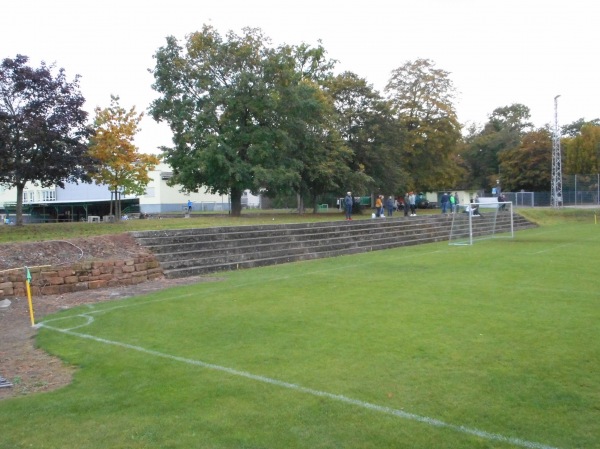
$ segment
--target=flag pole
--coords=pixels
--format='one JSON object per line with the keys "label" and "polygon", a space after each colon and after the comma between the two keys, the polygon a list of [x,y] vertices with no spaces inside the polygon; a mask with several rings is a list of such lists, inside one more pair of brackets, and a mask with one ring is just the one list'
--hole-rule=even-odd
{"label": "flag pole", "polygon": [[26,277],[26,287],[28,299],[29,311],[31,322],[32,327],[35,327],[34,312],[32,302],[30,285],[31,283],[31,275],[30,271],[28,267],[25,267]]}

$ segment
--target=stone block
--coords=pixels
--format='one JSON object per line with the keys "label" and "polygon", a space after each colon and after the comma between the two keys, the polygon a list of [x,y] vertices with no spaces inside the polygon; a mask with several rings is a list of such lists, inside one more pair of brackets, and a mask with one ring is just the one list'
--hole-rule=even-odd
{"label": "stone block", "polygon": [[96,280],[88,282],[88,288],[91,289],[97,289],[106,287],[107,283],[107,281],[103,280]]}
{"label": "stone block", "polygon": [[56,277],[51,277],[45,278],[45,281],[51,285],[59,285],[64,284],[64,278],[62,277],[54,276]]}
{"label": "stone block", "polygon": [[74,291],[84,291],[89,289],[88,287],[88,283],[86,282],[79,282],[75,284],[74,285]]}

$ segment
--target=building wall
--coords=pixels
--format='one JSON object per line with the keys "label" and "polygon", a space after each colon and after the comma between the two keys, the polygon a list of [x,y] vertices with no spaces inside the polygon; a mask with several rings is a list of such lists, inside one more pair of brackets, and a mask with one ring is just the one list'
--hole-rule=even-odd
{"label": "building wall", "polygon": [[[173,172],[167,164],[159,164],[155,169],[149,172],[150,181],[144,194],[139,197],[140,212],[151,214],[175,212],[181,212],[187,208],[188,200],[192,201],[192,211],[230,211],[230,200],[228,195],[209,194],[202,189],[198,192],[188,194],[181,192],[178,186],[171,187],[166,184]],[[65,188],[56,187],[43,189],[27,183],[24,193],[26,199],[25,203],[42,203],[63,202],[111,201],[111,192],[106,185],[79,183],[65,183]],[[0,187],[0,207],[5,203],[12,204],[16,203],[16,189],[8,189]],[[245,191],[241,201],[244,207],[260,207],[260,197],[252,195],[249,191]],[[133,195],[126,195],[121,199],[132,199],[137,197]]]}
{"label": "building wall", "polygon": [[150,182],[147,186],[145,194],[139,197],[140,207],[140,212],[152,214],[157,213],[180,212],[187,208],[188,199],[192,201],[192,211],[219,210],[221,211],[230,209],[229,196],[206,193],[202,190],[188,194],[181,192],[178,186],[171,187],[166,184],[171,176],[172,170],[167,164],[159,164],[154,170],[149,172]]}
{"label": "building wall", "polygon": [[[92,184],[82,183],[77,184],[73,183],[65,183],[65,189],[58,187],[56,189],[57,202],[94,200],[111,200],[111,192],[108,185],[91,183]],[[135,195],[123,195],[121,199],[126,199],[135,198]]]}

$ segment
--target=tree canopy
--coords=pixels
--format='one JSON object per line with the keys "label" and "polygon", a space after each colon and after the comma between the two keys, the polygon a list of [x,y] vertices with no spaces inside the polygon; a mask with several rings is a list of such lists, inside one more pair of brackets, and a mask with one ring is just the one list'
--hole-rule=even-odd
{"label": "tree canopy", "polygon": [[347,163],[351,155],[336,127],[336,117],[330,96],[323,90],[323,86],[330,77],[334,61],[327,59],[323,48],[304,45],[272,48],[268,39],[257,29],[246,28],[241,36],[230,31],[224,38],[210,26],[204,26],[202,30],[188,36],[185,46],[181,46],[174,37],[167,38],[167,45],[156,52],[155,82],[153,88],[162,95],[150,106],[153,117],[170,125],[174,135],[174,148],[162,148],[166,160],[173,168],[172,184],[181,184],[186,191],[196,191],[204,186],[211,193],[230,194],[233,215],[239,215],[241,208],[241,194],[244,189],[271,194],[285,192],[312,196],[343,188],[344,179],[352,175]]}
{"label": "tree canopy", "polygon": [[160,161],[158,157],[148,154],[140,153],[134,143],[134,139],[139,127],[143,114],[137,114],[134,106],[128,110],[120,106],[118,96],[111,96],[111,105],[106,108],[95,107],[96,116],[94,122],[95,134],[90,141],[89,151],[91,156],[97,160],[97,169],[90,175],[96,183],[107,185],[114,194],[115,202],[115,215],[120,219],[119,194],[131,194],[142,195],[150,179],[147,171],[154,168]]}
{"label": "tree canopy", "polygon": [[551,176],[552,143],[552,134],[547,127],[525,133],[515,147],[506,149],[499,153],[500,176],[503,190],[510,191],[524,190],[529,191],[546,191],[550,190]]}
{"label": "tree canopy", "polygon": [[[504,172],[501,177],[500,162],[500,156],[505,151],[518,149],[521,144],[523,136],[532,129],[532,125],[529,121],[530,117],[529,108],[521,104],[515,104],[508,106],[496,108],[489,117],[482,130],[474,133],[467,138],[467,146],[462,155],[470,170],[471,188],[482,189],[496,185],[497,179],[504,188],[508,179]],[[508,161],[504,157],[505,164]]]}
{"label": "tree canopy", "polygon": [[564,168],[566,174],[592,174],[600,172],[600,126],[592,123],[586,123],[581,126],[578,135],[563,139],[563,144],[565,156]]}
{"label": "tree canopy", "polygon": [[22,225],[22,204],[24,187],[29,182],[45,187],[56,185],[63,187],[65,182],[89,181],[88,173],[93,170],[93,160],[87,153],[87,140],[93,131],[87,124],[87,113],[82,108],[85,101],[79,90],[79,76],[69,83],[63,68],[53,75],[54,66],[47,66],[43,61],[38,68],[29,67],[27,56],[17,55],[14,59],[5,58],[0,66],[0,184],[16,188],[17,194],[16,225]]}
{"label": "tree canopy", "polygon": [[402,136],[401,149],[403,156],[404,171],[409,178],[407,184],[410,189],[429,190],[445,189],[454,186],[459,177],[454,155],[461,138],[460,127],[454,107],[455,89],[448,72],[435,67],[435,63],[427,58],[406,63],[393,71],[385,90],[392,104],[399,128],[403,131]]}
{"label": "tree canopy", "polygon": [[[344,192],[398,194],[409,190],[486,189],[500,180],[503,188],[546,188],[546,169],[548,128],[533,130],[529,108],[519,103],[496,108],[482,127],[473,127],[463,138],[454,105],[456,92],[449,73],[427,59],[409,60],[393,71],[382,96],[364,79],[349,71],[334,76],[336,61],[328,58],[323,45],[281,45],[275,48],[259,28],[244,28],[240,35],[230,31],[223,36],[209,25],[179,41],[172,36],[156,51],[153,88],[160,94],[148,109],[155,120],[167,122],[173,133],[173,145],[162,149],[164,159],[174,171],[169,183],[187,192],[202,190],[230,196],[232,215],[240,215],[243,189],[269,196],[297,195],[301,212],[306,198],[316,205],[318,196]],[[62,68],[54,75],[54,66],[29,67],[27,56],[5,59],[0,67],[0,184],[17,188],[17,223],[21,225],[23,190],[28,181],[44,187],[93,180],[107,184],[115,192],[142,194],[148,181],[147,170],[159,162],[156,157],[139,153],[133,142],[143,114],[120,107],[118,97],[111,97],[110,108],[96,108],[95,129],[87,125],[78,75],[69,83]],[[600,156],[599,120],[579,120],[562,128],[566,172],[598,171]]]}
{"label": "tree canopy", "polygon": [[338,119],[337,126],[344,142],[353,153],[348,165],[355,175],[362,174],[363,176],[348,179],[348,189],[355,191],[398,192],[406,178],[402,169],[401,152],[396,124],[391,112],[390,103],[384,99],[363,79],[351,72],[345,72],[328,80],[326,88],[334,103]]}

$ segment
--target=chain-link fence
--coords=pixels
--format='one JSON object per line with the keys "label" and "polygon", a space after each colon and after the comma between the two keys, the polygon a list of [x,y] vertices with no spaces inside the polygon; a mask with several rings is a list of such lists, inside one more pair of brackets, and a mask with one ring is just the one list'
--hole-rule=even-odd
{"label": "chain-link fence", "polygon": [[[589,206],[600,205],[600,174],[582,175],[580,174],[563,176],[562,185],[563,206]],[[508,201],[512,201],[517,207],[539,207],[551,205],[551,192],[522,192],[504,192]]]}

